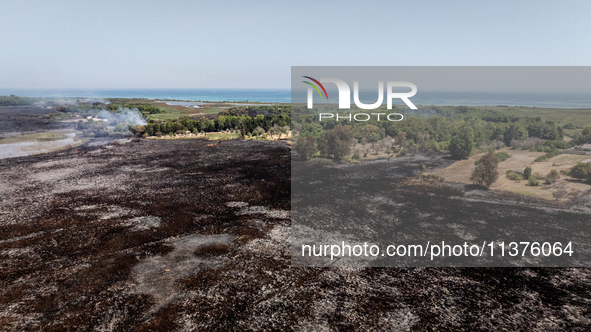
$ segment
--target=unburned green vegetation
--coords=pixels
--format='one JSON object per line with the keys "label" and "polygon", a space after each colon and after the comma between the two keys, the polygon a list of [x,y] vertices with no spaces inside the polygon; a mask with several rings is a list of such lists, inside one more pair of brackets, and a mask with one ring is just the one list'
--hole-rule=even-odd
{"label": "unburned green vegetation", "polygon": [[270,115],[258,115],[251,117],[245,114],[238,115],[220,115],[212,119],[205,117],[195,120],[187,118],[173,121],[160,121],[150,120],[146,126],[137,126],[131,129],[136,135],[146,137],[155,136],[183,134],[187,132],[195,134],[201,134],[215,132],[222,132],[227,131],[231,134],[239,133],[238,137],[258,137],[267,134],[271,135],[284,134],[288,132],[291,119],[288,114]]}
{"label": "unburned green vegetation", "polygon": [[20,97],[10,94],[12,95],[6,96],[0,96],[0,106],[17,106],[32,105],[34,101],[34,99],[25,97]]}
{"label": "unburned green vegetation", "polygon": [[581,162],[576,164],[576,165],[572,167],[568,175],[574,178],[581,179],[591,182],[591,163],[587,162],[588,163],[581,163]]}
{"label": "unburned green vegetation", "polygon": [[[508,114],[495,108],[453,106],[441,107],[432,106],[412,111],[388,110],[388,112],[404,112],[403,121],[379,121],[374,117],[362,122],[325,118],[320,121],[318,115],[303,109],[297,109],[293,119],[294,136],[313,137],[317,140],[317,156],[321,158],[329,157],[337,159],[348,159],[340,155],[336,157],[326,149],[321,148],[326,145],[328,133],[339,125],[348,128],[351,132],[354,140],[350,158],[355,160],[364,158],[369,152],[376,144],[386,148],[381,150],[383,155],[395,154],[403,150],[407,152],[429,151],[447,151],[456,159],[465,159],[474,154],[509,146],[515,149],[540,149],[548,154],[546,159],[557,155],[556,149],[567,149],[579,144],[591,142],[591,127],[583,131],[568,142],[564,140],[564,128],[552,121],[546,120],[539,116],[533,117]],[[324,107],[321,112],[335,112],[334,107]],[[587,116],[585,123],[591,122],[591,116]],[[504,160],[505,156],[499,155],[500,159]],[[360,112],[352,109],[353,114]],[[393,141],[386,144],[388,138]],[[572,110],[562,110],[567,113]]]}
{"label": "unburned green vegetation", "polygon": [[[544,108],[520,106],[474,106],[471,108],[483,110],[492,110],[508,116],[533,117],[539,117],[544,121],[551,121],[563,126],[568,129],[582,128],[584,125],[589,123],[589,114],[591,113],[591,109],[575,109],[553,108]],[[440,108],[447,108],[444,106]]]}

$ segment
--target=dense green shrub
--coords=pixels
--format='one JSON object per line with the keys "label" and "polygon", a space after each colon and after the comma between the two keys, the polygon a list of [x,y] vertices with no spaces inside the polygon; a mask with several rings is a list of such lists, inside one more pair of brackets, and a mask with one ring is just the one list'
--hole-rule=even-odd
{"label": "dense green shrub", "polygon": [[546,184],[551,184],[555,182],[560,176],[558,172],[555,170],[551,170],[551,172],[547,174],[547,175],[545,178]]}
{"label": "dense green shrub", "polygon": [[496,152],[495,155],[499,160],[501,162],[507,160],[509,158],[511,158],[511,155],[505,151],[499,151],[501,152]]}
{"label": "dense green shrub", "polygon": [[523,180],[523,177],[519,174],[511,170],[510,170],[506,172],[506,177],[510,179],[510,180],[519,181]]}

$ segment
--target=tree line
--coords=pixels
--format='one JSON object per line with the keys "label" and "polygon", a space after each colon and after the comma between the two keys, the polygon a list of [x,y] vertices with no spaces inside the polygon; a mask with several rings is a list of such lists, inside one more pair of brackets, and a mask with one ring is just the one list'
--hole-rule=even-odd
{"label": "tree line", "polygon": [[[395,139],[397,144],[402,147],[425,151],[449,151],[455,159],[461,159],[469,157],[475,149],[489,148],[496,149],[509,145],[514,148],[529,149],[551,153],[557,149],[565,149],[578,145],[591,142],[591,126],[586,127],[569,142],[564,141],[564,128],[551,121],[545,121],[540,117],[520,117],[509,115],[493,110],[461,106],[459,107],[429,107],[410,112],[406,110],[404,120],[396,122],[390,121],[378,121],[375,117],[363,122],[329,119],[317,120],[318,114],[306,114],[306,110],[296,108],[292,126],[295,136],[315,138],[315,144],[308,138],[299,142],[297,150],[308,149],[300,155],[305,159],[319,151],[324,155],[335,157],[334,151],[329,153],[326,146],[329,141],[328,133],[340,126],[339,132],[348,131],[351,136],[350,142],[373,143],[389,137]],[[395,109],[388,112],[400,112]]]}
{"label": "tree line", "polygon": [[286,114],[278,115],[257,115],[253,117],[245,115],[236,116],[232,115],[219,115],[213,119],[209,119],[205,117],[195,120],[186,118],[180,120],[166,121],[159,121],[151,120],[145,127],[143,132],[148,136],[155,136],[182,133],[188,131],[193,133],[216,132],[230,130],[239,132],[244,136],[254,133],[260,134],[260,131],[268,131],[275,127],[285,127],[291,125],[291,118]]}
{"label": "tree line", "polygon": [[[439,108],[435,107],[418,110],[414,113],[406,112],[404,120],[396,122],[388,121],[379,121],[375,118],[362,122],[325,119],[319,122],[316,114],[302,114],[294,117],[293,127],[295,134],[304,137],[313,137],[316,141],[316,147],[320,152],[327,143],[327,134],[339,127],[345,127],[339,131],[347,130],[355,141],[376,142],[387,137],[396,138],[398,145],[420,150],[447,150],[457,159],[467,158],[478,147],[490,147],[496,149],[506,146],[534,148],[540,145],[547,147],[549,153],[551,149],[564,149],[580,144],[591,142],[591,127],[585,129],[570,142],[563,141],[564,129],[551,121],[544,121],[539,117],[521,117],[506,115],[494,110],[479,109],[462,106],[453,108]],[[313,147],[312,141],[309,139],[300,146]],[[310,155],[308,150],[303,156]],[[305,111],[297,110],[297,112],[305,113]]]}

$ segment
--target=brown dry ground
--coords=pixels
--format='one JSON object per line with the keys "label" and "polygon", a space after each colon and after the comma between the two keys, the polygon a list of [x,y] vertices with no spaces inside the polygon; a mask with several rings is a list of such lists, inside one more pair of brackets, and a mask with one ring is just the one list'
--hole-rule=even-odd
{"label": "brown dry ground", "polygon": [[[528,181],[514,181],[507,178],[504,174],[509,170],[518,170],[522,171],[529,165],[532,169],[532,174],[537,172],[541,173],[544,177],[552,170],[563,171],[567,171],[578,162],[589,159],[588,156],[565,154],[559,155],[542,162],[533,162],[536,158],[545,154],[542,152],[534,152],[526,150],[514,150],[506,148],[499,151],[506,151],[512,156],[499,164],[498,168],[499,178],[489,189],[506,191],[551,200],[556,200],[564,202],[569,201],[591,190],[591,185],[570,177],[563,175],[554,183],[549,185],[544,184],[544,179],[540,180],[540,186],[537,187],[528,185]],[[432,174],[442,177],[448,182],[464,183],[468,184],[471,183],[470,176],[475,166],[474,162],[484,155],[482,154],[472,155],[469,159],[458,161],[446,168],[434,171]]]}
{"label": "brown dry ground", "polygon": [[142,140],[124,145],[112,145],[97,149],[81,149],[0,161],[0,331],[19,331],[370,331],[518,331],[589,331],[591,323],[591,270],[578,268],[561,269],[473,268],[376,268],[351,269],[291,267],[289,250],[290,208],[290,150],[283,142],[226,141],[214,146],[200,140]]}

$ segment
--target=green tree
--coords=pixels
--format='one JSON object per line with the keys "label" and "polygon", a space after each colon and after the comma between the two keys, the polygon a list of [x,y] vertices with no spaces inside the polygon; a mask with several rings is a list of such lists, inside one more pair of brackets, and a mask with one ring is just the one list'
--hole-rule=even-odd
{"label": "green tree", "polygon": [[511,142],[511,140],[516,139],[514,140],[520,139],[527,138],[528,134],[527,130],[524,126],[519,123],[514,123],[509,126],[509,127],[505,132],[503,136],[504,140],[505,140],[505,144],[509,146]]}
{"label": "green tree", "polygon": [[353,141],[353,132],[350,127],[341,125],[337,125],[334,129],[328,131],[324,138],[325,143],[326,153],[333,155],[334,159],[339,160],[343,158],[349,154],[351,149],[351,145]]}
{"label": "green tree", "polygon": [[364,137],[367,141],[374,142],[375,142],[381,138],[379,135],[381,129],[374,125],[370,124],[367,125],[363,126],[361,129],[361,135],[363,139]]}
{"label": "green tree", "polygon": [[591,163],[583,163],[579,162],[574,166],[571,169],[568,175],[574,178],[583,179],[590,181],[591,181]]}
{"label": "green tree", "polygon": [[311,135],[304,136],[306,137],[300,136],[298,139],[296,145],[296,149],[298,153],[301,160],[304,161],[308,160],[312,155],[318,151],[317,147],[316,138]]}
{"label": "green tree", "polygon": [[472,151],[474,143],[474,134],[472,129],[467,126],[463,126],[455,132],[452,136],[449,147],[449,150],[453,158],[458,159],[465,159],[469,157]]}
{"label": "green tree", "polygon": [[523,175],[523,177],[526,181],[527,180],[531,177],[532,173],[532,171],[531,167],[527,166],[524,170]]}
{"label": "green tree", "polygon": [[480,158],[478,164],[472,173],[470,180],[479,185],[484,185],[489,188],[498,178],[499,174],[497,170],[499,161],[499,159],[493,152],[489,152]]}

